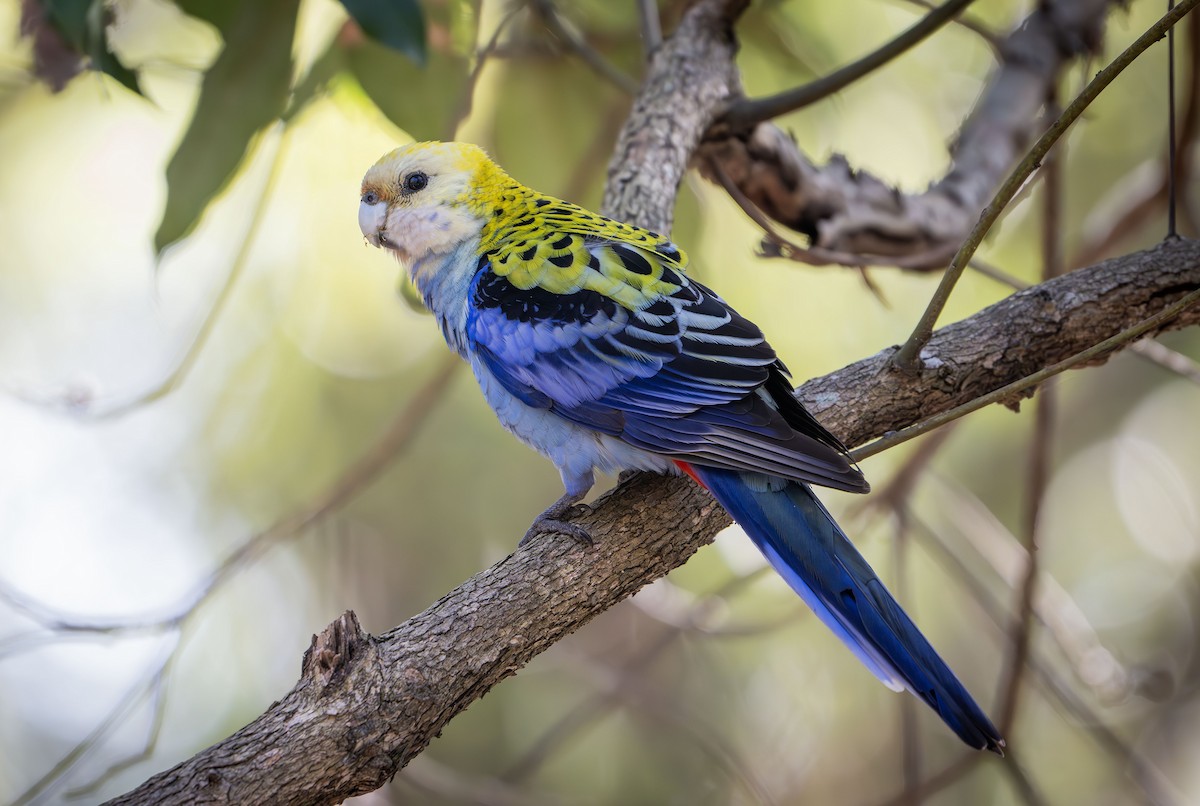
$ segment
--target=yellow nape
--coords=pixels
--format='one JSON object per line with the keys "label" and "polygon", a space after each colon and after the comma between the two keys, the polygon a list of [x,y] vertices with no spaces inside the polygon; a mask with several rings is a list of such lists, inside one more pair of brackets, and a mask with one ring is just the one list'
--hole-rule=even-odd
{"label": "yellow nape", "polygon": [[[571,203],[533,191],[510,177],[476,145],[453,142],[419,142],[397,148],[380,159],[365,175],[362,192],[398,208],[425,209],[452,208],[465,212],[467,221],[479,224],[479,250],[489,256],[493,273],[507,278],[518,290],[538,287],[559,295],[585,290],[595,291],[634,311],[679,289],[688,256],[662,235],[604,217]],[[404,190],[404,182],[416,172],[425,174],[421,190]],[[410,252],[421,223],[417,220],[407,234]],[[403,248],[399,235],[392,235],[393,248]],[[439,238],[451,229],[441,224],[437,230]],[[626,265],[626,260],[638,263],[635,271]],[[618,244],[626,251],[613,251]]]}

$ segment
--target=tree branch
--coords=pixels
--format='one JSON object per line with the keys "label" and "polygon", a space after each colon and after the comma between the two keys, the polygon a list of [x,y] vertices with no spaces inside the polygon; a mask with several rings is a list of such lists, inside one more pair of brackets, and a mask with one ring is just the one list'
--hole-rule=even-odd
{"label": "tree branch", "polygon": [[693,5],[669,40],[654,51],[641,89],[619,138],[610,163],[602,211],[608,215],[660,233],[670,233],[676,193],[701,137],[730,98],[741,93],[740,81],[733,60],[737,47],[731,27],[750,0],[709,0]]}
{"label": "tree branch", "polygon": [[932,10],[914,25],[879,48],[850,64],[807,84],[768,97],[752,99],[744,98],[730,104],[723,116],[723,122],[735,131],[747,131],[756,125],[789,112],[795,111],[830,96],[890,62],[921,42],[952,20],[975,0],[949,0]]}
{"label": "tree branch", "polygon": [[[420,614],[378,638],[363,634],[350,612],[313,639],[298,686],[247,727],[112,803],[217,802],[332,803],[379,787],[422,750],[456,714],[543,651],[597,615],[684,562],[728,523],[728,518],[703,490],[683,478],[642,477],[606,495],[582,521],[598,541],[594,550],[552,537],[540,538],[472,578]],[[937,367],[912,376],[887,370],[890,349],[800,387],[799,397],[850,445],[914,423],[1069,356],[1165,308],[1200,286],[1200,242],[1176,239],[1149,250],[1114,259],[1019,292],[969,318],[938,331],[927,348]],[[1172,326],[1200,324],[1200,306],[1192,306]]]}
{"label": "tree branch", "polygon": [[913,269],[944,268],[1001,181],[1044,125],[1038,113],[1063,72],[1078,57],[1098,53],[1103,36],[1106,12],[1121,0],[1048,0],[1038,6],[1002,43],[1003,58],[951,148],[951,165],[948,173],[920,194],[904,193],[865,171],[855,171],[843,156],[835,154],[825,166],[818,166],[798,150],[795,141],[773,124],[763,123],[741,134],[723,120],[708,133],[699,168],[711,178],[711,163],[717,163],[745,195],[769,217],[810,238],[812,253],[826,262],[863,265],[864,261]]}

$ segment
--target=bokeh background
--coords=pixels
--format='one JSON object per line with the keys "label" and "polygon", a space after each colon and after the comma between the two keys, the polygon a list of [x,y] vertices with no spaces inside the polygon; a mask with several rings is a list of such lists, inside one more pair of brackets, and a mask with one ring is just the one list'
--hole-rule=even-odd
{"label": "bokeh background", "polygon": [[[106,76],[82,74],[56,94],[32,74],[31,41],[18,37],[19,2],[0,2],[0,735],[0,801],[94,802],[119,793],[241,727],[292,686],[311,635],[348,608],[378,634],[512,550],[532,517],[561,492],[555,469],[500,430],[468,375],[451,361],[434,324],[397,294],[399,267],[364,243],[355,223],[360,175],[384,152],[413,138],[455,137],[483,144],[514,176],[541,190],[594,206],[629,96],[588,69],[531,11],[500,0],[425,1],[425,66],[364,37],[334,0],[303,0],[293,47],[295,83],[322,68],[312,96],[255,136],[238,171],[190,234],[158,254],[155,241],[169,190],[164,171],[192,116],[205,71],[222,50],[218,28],[164,0],[120,0],[110,41],[122,63],[136,69],[144,97]],[[364,803],[508,804],[885,803],[913,778],[954,764],[964,751],[933,715],[882,688],[771,573],[735,528],[685,566],[566,640],[455,719],[424,755]],[[1009,744],[1034,790],[1048,803],[1200,802],[1200,661],[1196,658],[1200,535],[1200,385],[1129,353],[1060,379],[1039,523],[1043,581],[1031,670]],[[995,406],[958,424],[918,477],[903,538],[893,511],[837,492],[823,496],[969,688],[992,708],[1009,656],[1032,429],[1028,403],[1021,415]],[[680,191],[674,236],[695,258],[694,273],[763,327],[798,379],[824,373],[903,340],[933,289],[937,276],[873,269],[877,298],[853,269],[806,267],[754,256],[760,233],[722,191],[692,176]],[[986,39],[956,25],[832,99],[778,121],[818,160],[835,152],[904,189],[919,190],[947,169],[949,142],[995,62]],[[1066,140],[1060,234],[1067,260],[1102,239],[1158,172],[1166,129],[1165,49],[1157,46],[1122,75]],[[746,91],[758,95],[801,83],[854,59],[913,23],[923,9],[899,0],[757,2],[738,26]],[[643,58],[634,3],[561,3],[561,18],[621,70],[637,77]],[[980,256],[1028,283],[1040,277],[1039,188],[1015,204]],[[983,758],[927,803],[1030,803],[998,760]],[[997,280],[969,272],[943,320],[961,318],[1010,292]],[[1115,55],[1163,11],[1137,1],[1110,19],[1104,54]],[[980,0],[969,15],[1001,36],[1031,10],[1031,2]],[[922,448],[916,442],[863,463],[878,490]],[[1166,226],[1158,214],[1105,248],[1116,254],[1156,242]],[[1160,340],[1186,357],[1200,358],[1194,330]],[[1190,40],[1181,36],[1181,94],[1191,91]],[[504,22],[496,48],[468,84],[478,53]],[[1096,65],[1064,78],[1068,98]],[[662,5],[668,30],[680,8]]]}

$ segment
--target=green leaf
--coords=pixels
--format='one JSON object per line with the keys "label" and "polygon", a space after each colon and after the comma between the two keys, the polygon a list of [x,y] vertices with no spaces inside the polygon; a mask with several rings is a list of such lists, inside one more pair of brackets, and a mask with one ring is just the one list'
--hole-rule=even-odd
{"label": "green leaf", "polygon": [[43,11],[47,20],[62,36],[68,45],[80,54],[89,58],[91,69],[110,75],[125,87],[138,94],[142,94],[136,73],[123,65],[112,51],[109,43],[107,29],[111,16],[101,0],[44,0]]}
{"label": "green leaf", "polygon": [[48,0],[42,3],[43,9],[47,17],[68,43],[81,53],[87,53],[88,15],[94,5],[98,7],[100,0]]}
{"label": "green leaf", "polygon": [[427,57],[424,20],[421,8],[417,0],[341,0],[343,6],[367,36],[393,49],[406,55],[418,65],[424,65]]}
{"label": "green leaf", "polygon": [[136,73],[123,65],[111,50],[106,46],[101,52],[93,56],[92,61],[93,68],[99,70],[115,79],[129,90],[139,95],[143,95]]}
{"label": "green leaf", "polygon": [[281,115],[288,93],[292,71],[291,52],[299,0],[257,0],[235,4],[232,14],[224,22],[225,47],[205,75],[193,119],[166,170],[168,193],[166,208],[154,241],[157,253],[188,234],[211,201],[223,189],[238,168],[254,135]]}
{"label": "green leaf", "polygon": [[239,0],[177,0],[177,5],[187,14],[210,23],[224,34],[228,32],[238,17],[239,8],[243,3]]}
{"label": "green leaf", "polygon": [[394,51],[370,41],[346,50],[346,61],[351,73],[371,100],[392,123],[417,139],[442,139],[447,137],[448,124],[457,111],[468,72],[465,60],[437,50],[433,51],[425,68],[420,68]]}
{"label": "green leaf", "polygon": [[313,63],[308,72],[298,83],[293,90],[282,118],[285,123],[289,123],[305,109],[307,105],[325,92],[329,83],[341,72],[347,68],[343,50],[334,43]]}

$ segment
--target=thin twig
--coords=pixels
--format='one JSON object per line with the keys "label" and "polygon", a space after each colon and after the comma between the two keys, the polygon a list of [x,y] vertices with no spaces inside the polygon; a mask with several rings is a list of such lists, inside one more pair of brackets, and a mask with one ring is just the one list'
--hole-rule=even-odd
{"label": "thin twig", "polygon": [[0,580],[0,599],[52,632],[106,635],[129,634],[177,629],[234,573],[258,557],[275,542],[313,525],[344,505],[376,478],[409,443],[456,373],[461,363],[456,356],[450,355],[445,358],[437,371],[415,395],[380,440],[339,478],[337,482],[306,508],[283,518],[268,528],[249,537],[232,552],[185,598],[185,602],[167,614],[104,620],[91,620],[55,611]]}
{"label": "thin twig", "polygon": [[458,110],[447,126],[447,139],[453,140],[459,128],[472,111],[475,91],[479,78],[486,63],[498,50],[500,37],[516,15],[524,7],[518,4],[509,10],[499,22],[486,45],[475,53],[475,62],[465,82]]}
{"label": "thin twig", "polygon": [[979,220],[952,260],[930,302],[910,337],[892,359],[893,366],[911,371],[919,367],[919,353],[928,341],[957,281],[987,233],[1028,178],[1039,166],[1051,148],[1090,104],[1118,75],[1187,13],[1198,4],[1200,0],[1186,0],[1155,23],[1092,80],[1045,132],[1011,173],[982,212]]}
{"label": "thin twig", "polygon": [[[631,658],[612,676],[603,690],[578,704],[559,719],[537,739],[529,749],[500,776],[500,780],[509,785],[528,779],[569,739],[604,717],[613,705],[628,693],[633,680],[680,637],[701,627],[725,600],[762,576],[761,572],[756,572],[733,578],[693,604],[684,618],[677,623],[664,622],[665,628],[654,642]],[[765,787],[739,765],[733,765],[729,770],[731,777],[741,780],[757,802],[765,802]],[[724,758],[724,753],[714,753],[719,761]]]}
{"label": "thin twig", "polygon": [[898,516],[908,514],[910,500],[915,486],[934,458],[954,431],[957,423],[949,423],[944,427],[934,431],[919,441],[898,470],[881,485],[872,488],[872,494],[853,507],[851,511],[855,515],[868,510],[888,509]]}
{"label": "thin twig", "polygon": [[[1014,728],[1023,679],[1031,649],[1035,606],[1039,577],[1040,538],[1038,522],[1050,474],[1050,451],[1053,444],[1056,394],[1053,387],[1047,386],[1034,402],[1034,427],[1029,446],[1029,462],[1022,529],[1026,560],[1018,590],[1016,612],[1010,632],[1011,652],[1001,684],[998,712],[998,725],[1002,735],[1011,735]],[[1061,231],[1063,154],[1062,150],[1049,154],[1043,170],[1043,212],[1041,224],[1042,281],[1058,276],[1063,268]],[[1053,113],[1057,105],[1053,94],[1048,102],[1048,112]]]}
{"label": "thin twig", "polygon": [[286,128],[282,121],[277,120],[272,127],[259,138],[260,147],[273,138],[277,144],[267,176],[262,186],[244,235],[228,274],[191,341],[171,372],[154,387],[127,400],[113,403],[104,409],[105,401],[94,399],[90,393],[75,391],[44,397],[17,390],[6,390],[16,398],[32,404],[66,412],[76,416],[93,420],[101,420],[119,417],[164,398],[180,386],[193,368],[242,274],[280,176],[286,141]]}
{"label": "thin twig", "polygon": [[[461,364],[457,356],[449,355],[425,385],[416,393],[385,435],[338,479],[336,483],[305,510],[282,519],[267,529],[247,539],[199,584],[185,603],[169,615],[115,620],[107,622],[81,620],[55,613],[43,605],[6,585],[0,588],[0,596],[13,607],[52,631],[110,635],[157,631],[168,633],[175,631],[173,649],[143,683],[118,703],[97,729],[82,741],[61,761],[29,789],[26,795],[31,800],[44,790],[57,785],[62,777],[100,740],[152,685],[161,686],[173,657],[181,642],[181,631],[209,597],[231,576],[261,555],[273,544],[316,523],[344,505],[376,478],[411,441],[424,419],[432,410]],[[88,790],[101,785],[125,767],[152,752],[165,702],[160,696],[156,701],[155,722],[142,750],[130,759],[120,761],[83,789]]]}
{"label": "thin twig", "polygon": [[[1102,702],[1118,702],[1135,693],[1135,676],[1109,651],[1077,602],[1052,574],[1043,571],[1040,575],[1033,605],[1033,614],[1073,673],[1075,679]],[[934,473],[934,478],[942,489],[938,499],[945,502],[942,511],[960,536],[1000,581],[1013,590],[1019,590],[1029,563],[1029,552],[1017,537],[998,520],[988,507],[969,491]],[[1004,618],[1005,624],[1011,628],[1012,618]]]}
{"label": "thin twig", "polygon": [[1200,363],[1181,353],[1168,347],[1153,339],[1143,339],[1130,347],[1133,353],[1196,384],[1200,385]]}
{"label": "thin twig", "polygon": [[550,31],[563,42],[589,67],[599,76],[626,94],[632,95],[637,92],[639,84],[609,61],[594,48],[564,20],[552,0],[529,0],[529,7],[535,11]]}
{"label": "thin twig", "polygon": [[921,42],[946,24],[974,0],[948,0],[944,4],[929,13],[911,27],[879,48],[856,61],[812,82],[775,95],[756,99],[741,99],[731,104],[721,118],[734,132],[746,131],[758,124],[804,107],[829,96],[885,65]]}
{"label": "thin twig", "polygon": [[[700,718],[673,703],[670,692],[649,688],[639,675],[628,676],[609,672],[601,682],[616,691],[632,717],[644,720],[651,716],[680,728],[687,734],[693,744],[733,781],[737,782],[752,803],[772,806],[777,802],[757,773],[756,767],[741,757],[716,726],[703,725]],[[581,668],[595,678],[601,673],[607,669],[590,661]],[[671,691],[678,694],[678,686]]]}
{"label": "thin twig", "polygon": [[1052,697],[1088,736],[1119,765],[1127,767],[1129,779],[1150,806],[1168,806],[1185,803],[1184,798],[1158,768],[1103,722],[1097,714],[1057,675],[1035,655],[1030,660],[1030,668],[1043,692]]}
{"label": "thin twig", "polygon": [[920,803],[953,784],[977,768],[985,753],[969,753],[962,756],[935,774],[926,778],[914,789],[906,788],[896,795],[879,803],[879,806],[906,806],[914,802]]}
{"label": "thin twig", "polygon": [[86,784],[68,790],[65,794],[68,799],[78,798],[93,794],[102,786],[122,771],[150,758],[156,746],[165,720],[166,708],[166,700],[172,664],[177,656],[175,652],[182,643],[183,637],[179,636],[175,649],[168,655],[152,678],[149,708],[152,714],[150,724],[142,743],[141,750],[113,763]]}
{"label": "thin twig", "polygon": [[[1176,219],[1177,205],[1176,175],[1177,149],[1175,82],[1175,31],[1173,26],[1167,33],[1167,62],[1168,96],[1167,100],[1168,120],[1168,135],[1167,200],[1168,208],[1166,237],[1170,238],[1177,237],[1177,224]],[[1174,0],[1167,0],[1168,13],[1174,8]]]}
{"label": "thin twig", "polygon": [[[1187,79],[1186,102],[1178,135],[1179,146],[1174,162],[1166,150],[1158,162],[1158,176],[1138,189],[1136,193],[1129,190],[1130,181],[1126,178],[1116,182],[1110,195],[1124,202],[1124,211],[1112,222],[1103,220],[1088,228],[1091,233],[1073,256],[1071,267],[1090,265],[1106,257],[1113,249],[1141,227],[1164,206],[1168,191],[1168,173],[1173,169],[1176,184],[1191,176],[1191,168],[1200,132],[1200,15],[1191,14],[1183,23],[1187,35],[1188,47],[1187,69],[1183,72]],[[1186,213],[1189,208],[1189,197],[1186,193],[1176,200]],[[1134,176],[1143,169],[1139,165],[1126,176]],[[1192,235],[1196,234],[1197,224],[1189,220]]]}
{"label": "thin twig", "polygon": [[[1164,345],[1152,338],[1145,338],[1129,346],[1129,351],[1141,359],[1148,361],[1193,383],[1200,384],[1200,364],[1189,357]],[[1029,284],[991,264],[974,257],[969,265],[975,271],[1015,290],[1025,290]]]}
{"label": "thin twig", "polygon": [[151,665],[150,670],[131,686],[101,722],[40,778],[13,801],[9,806],[26,806],[44,798],[62,783],[66,775],[94,749],[159,683],[169,668],[171,658],[178,647],[178,636],[170,648],[162,653],[160,662]]}
{"label": "thin twig", "polygon": [[[920,734],[917,728],[916,699],[912,697],[900,697],[898,703],[902,754],[901,763],[905,792],[912,793],[912,797],[907,802],[908,806],[917,806],[918,802],[915,793],[920,784],[923,750]],[[894,580],[895,593],[900,601],[909,602],[907,610],[910,617],[916,617],[909,595],[909,554],[911,545],[908,516],[909,502],[907,492],[894,508],[894,532],[893,536]],[[932,436],[923,443],[934,443],[932,448],[917,453],[932,457],[943,440]]]}
{"label": "thin twig", "polygon": [[656,0],[635,0],[637,7],[644,51],[648,61],[652,52],[658,47],[662,40],[661,22]]}
{"label": "thin twig", "polygon": [[[510,786],[492,776],[469,777],[463,772],[436,761],[428,754],[423,754],[401,771],[391,785],[391,792],[401,798],[384,799],[382,803],[417,803],[428,802],[437,798],[448,803],[476,806],[570,806],[574,801]],[[396,791],[401,787],[415,789],[420,798]]]}
{"label": "thin twig", "polygon": [[611,103],[592,133],[591,140],[577,160],[575,165],[562,185],[562,197],[566,199],[581,200],[588,190],[589,184],[598,174],[602,176],[605,162],[619,133],[622,122],[621,112],[626,104],[625,99],[617,98]]}
{"label": "thin twig", "polygon": [[378,477],[407,446],[416,435],[420,425],[433,409],[461,366],[458,356],[449,355],[444,358],[431,378],[416,392],[388,430],[371,449],[346,470],[335,483],[306,508],[279,520],[275,524],[246,541],[227,557],[194,592],[191,603],[181,614],[185,615],[210,596],[228,575],[260,555],[270,546],[282,538],[293,535],[317,523],[346,504]]}
{"label": "thin twig", "polygon": [[[858,514],[869,509],[878,511],[886,508],[892,514],[894,521],[895,590],[900,601],[909,601],[908,590],[907,561],[910,545],[909,516],[911,512],[911,497],[918,480],[953,432],[956,424],[952,423],[922,439],[888,480],[877,488],[872,496],[855,509]],[[920,801],[918,795],[921,785],[922,748],[916,720],[916,699],[905,697],[898,700],[902,741],[902,768],[905,787],[899,801],[906,806],[916,806]]]}
{"label": "thin twig", "polygon": [[1029,283],[998,267],[977,257],[973,257],[969,263],[969,267],[980,274],[1015,290],[1022,290],[1029,287]]}
{"label": "thin twig", "polygon": [[[1172,788],[1163,773],[1103,723],[1099,716],[1036,654],[1032,654],[1028,662],[1040,687],[1063,707],[1076,721],[1076,725],[1119,765],[1129,765],[1131,781],[1150,803],[1160,806],[1168,806],[1179,800],[1169,792]],[[926,547],[934,550],[934,556],[959,583],[963,590],[970,592],[975,602],[998,629],[1006,619],[1002,603],[988,592],[985,582],[976,576],[949,547],[929,524],[913,516],[914,534],[921,538]]]}
{"label": "thin twig", "polygon": [[1012,649],[1001,684],[997,722],[1002,735],[1011,735],[1015,721],[1023,675],[1031,648],[1035,603],[1039,574],[1039,547],[1038,519],[1049,477],[1049,450],[1052,439],[1055,393],[1051,386],[1042,391],[1034,402],[1035,422],[1030,444],[1023,531],[1026,559],[1022,577],[1017,589],[1017,610],[1011,629]]}
{"label": "thin twig", "polygon": [[[990,48],[996,58],[1001,58],[1003,49],[1000,37],[981,22],[972,19],[964,14],[961,14],[951,21],[957,25],[979,36]],[[937,7],[928,0],[900,0],[906,3],[917,6],[928,11],[933,11]]]}
{"label": "thin twig", "polygon": [[852,459],[859,461],[927,432],[993,403],[1013,398],[1025,391],[1064,371],[1087,362],[1171,321],[1200,300],[1200,289],[1188,294],[1173,305],[1146,319],[1091,347],[1028,376],[904,429],[890,434],[851,452]]}
{"label": "thin twig", "polygon": [[1000,770],[1011,779],[1017,794],[1021,801],[1029,806],[1043,806],[1048,802],[1036,786],[1017,755],[1010,750],[1007,754],[1004,763],[999,765]]}

